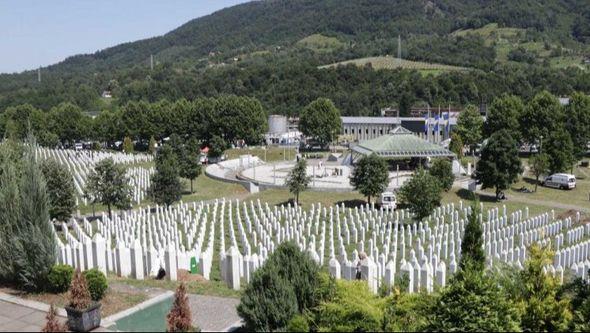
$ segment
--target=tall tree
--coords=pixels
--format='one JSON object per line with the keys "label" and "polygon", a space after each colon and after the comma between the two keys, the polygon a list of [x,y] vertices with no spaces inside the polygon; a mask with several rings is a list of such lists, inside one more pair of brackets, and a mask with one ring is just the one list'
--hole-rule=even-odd
{"label": "tall tree", "polygon": [[307,165],[306,160],[302,158],[297,162],[293,168],[289,173],[286,179],[285,184],[289,189],[290,193],[295,194],[295,201],[298,205],[299,201],[299,197],[300,193],[306,189],[311,181],[311,177],[307,175]]}
{"label": "tall tree", "polygon": [[547,153],[549,161],[549,171],[552,173],[556,173],[566,171],[573,167],[575,160],[573,143],[570,134],[562,127],[557,129],[549,134],[548,140],[543,140],[543,151]]}
{"label": "tall tree", "polygon": [[538,185],[540,176],[549,173],[549,155],[543,152],[542,153],[536,154],[530,157],[529,162],[530,170],[535,176],[535,187],[534,191],[537,192]]}
{"label": "tall tree", "polygon": [[49,113],[49,122],[52,133],[55,133],[61,142],[70,145],[89,136],[91,121],[90,117],[82,113],[82,110],[77,105],[70,103],[62,103],[51,109]]}
{"label": "tall tree", "polygon": [[304,135],[311,137],[323,145],[326,145],[335,140],[340,132],[341,124],[340,112],[335,106],[331,100],[324,98],[318,98],[305,107],[301,113],[299,127]]}
{"label": "tall tree", "polygon": [[108,158],[98,162],[88,177],[85,191],[87,196],[91,198],[94,203],[99,203],[107,206],[109,216],[112,220],[112,208],[113,206],[119,209],[127,209],[131,207],[131,202],[132,190],[124,167],[120,165],[115,164],[112,158]]}
{"label": "tall tree", "polygon": [[475,145],[481,141],[482,137],[483,118],[476,107],[472,105],[468,105],[463,112],[460,113],[457,120],[457,125],[455,131],[461,138],[464,144],[469,146],[473,153]]}
{"label": "tall tree", "polygon": [[456,133],[452,133],[451,136],[451,141],[449,146],[449,150],[452,152],[460,159],[463,157],[463,152],[464,144],[460,136]]}
{"label": "tall tree", "polygon": [[439,206],[442,199],[442,189],[438,180],[423,169],[421,168],[415,172],[414,176],[403,184],[399,191],[399,197],[402,203],[408,206],[411,212],[415,214],[416,218],[420,220],[426,217],[438,206]]}
{"label": "tall tree", "polygon": [[517,96],[505,94],[494,99],[489,109],[488,115],[483,127],[484,137],[489,137],[494,133],[501,130],[506,129],[516,141],[520,141],[520,125],[519,121],[521,116],[524,111],[525,106],[521,98]]}
{"label": "tall tree", "polygon": [[261,142],[263,135],[268,127],[268,119],[262,105],[257,99],[248,97],[240,97],[231,95],[217,98],[214,109],[214,117],[213,122],[214,126],[210,127],[213,135],[218,135],[224,138],[228,143],[232,143],[238,140],[243,140],[249,144],[256,144]]}
{"label": "tall tree", "polygon": [[546,91],[542,91],[536,95],[526,106],[520,118],[520,125],[522,137],[527,143],[534,144],[540,142],[542,138],[548,138],[550,133],[556,130],[563,122],[563,110],[556,97]]}
{"label": "tall tree", "polygon": [[180,180],[178,160],[169,144],[165,144],[158,152],[156,156],[155,166],[156,170],[155,174],[151,177],[151,186],[149,191],[152,198],[156,203],[169,206],[176,201],[180,200],[182,191],[182,184]]}
{"label": "tall tree", "polygon": [[35,141],[31,136],[27,141],[23,163],[22,178],[20,184],[20,210],[17,231],[13,236],[17,238],[19,245],[13,250],[19,253],[15,262],[15,271],[18,275],[17,282],[23,288],[38,291],[46,286],[49,273],[56,261],[57,245],[53,228],[49,220],[49,201],[45,181],[35,154]]}
{"label": "tall tree", "polygon": [[202,173],[202,167],[200,161],[200,150],[198,142],[194,139],[190,139],[184,147],[183,152],[179,159],[180,159],[180,176],[190,180],[190,187],[191,193],[194,193],[193,188],[193,183],[196,178]]}
{"label": "tall tree", "polygon": [[41,169],[45,178],[47,185],[47,189],[49,200],[49,207],[50,217],[62,221],[67,221],[71,216],[76,205],[75,188],[73,177],[69,170],[52,159],[44,161],[41,165]]}
{"label": "tall tree", "polygon": [[566,131],[569,133],[572,139],[574,154],[577,161],[583,158],[588,150],[588,144],[590,141],[590,97],[583,93],[574,93],[571,97],[569,103],[565,108],[566,119],[565,124]]}
{"label": "tall tree", "polygon": [[19,171],[23,169],[19,162],[21,161],[20,153],[17,153],[14,143],[10,140],[0,145],[0,280],[12,283],[16,283],[17,279],[17,273],[15,269],[16,256],[20,253],[14,249],[19,249],[19,239],[13,235],[17,235],[20,229],[20,196],[19,181],[20,175]]}
{"label": "tall tree", "polygon": [[502,191],[508,189],[511,184],[516,181],[519,175],[522,171],[521,162],[518,156],[518,150],[516,141],[511,137],[509,131],[502,130],[493,134],[488,140],[481,152],[481,156],[476,173],[476,177],[482,184],[482,188],[495,188],[496,198],[498,199]]}
{"label": "tall tree", "polygon": [[451,162],[447,159],[439,158],[434,160],[429,170],[429,173],[439,180],[442,189],[448,192],[451,189],[455,179],[455,177],[453,173],[452,166]]}
{"label": "tall tree", "polygon": [[389,175],[387,163],[384,159],[375,154],[370,154],[372,155],[364,156],[358,160],[352,172],[350,182],[354,189],[358,191],[367,197],[369,203],[371,202],[371,198],[380,195],[387,187],[389,183]]}
{"label": "tall tree", "polygon": [[479,218],[480,214],[479,201],[474,201],[471,206],[471,214],[469,215],[463,238],[461,244],[461,253],[460,266],[461,270],[472,269],[483,272],[485,265],[485,256],[483,246],[483,236],[481,224]]}

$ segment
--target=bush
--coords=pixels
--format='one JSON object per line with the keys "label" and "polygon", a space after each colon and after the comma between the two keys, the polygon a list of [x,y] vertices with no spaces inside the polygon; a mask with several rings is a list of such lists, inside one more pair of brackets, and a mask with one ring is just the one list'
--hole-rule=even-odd
{"label": "bush", "polygon": [[48,276],[49,286],[50,290],[54,292],[59,293],[67,291],[71,283],[74,270],[71,266],[63,264],[59,264],[53,266]]}
{"label": "bush", "polygon": [[451,162],[446,159],[438,158],[440,159],[435,159],[431,166],[429,171],[431,175],[437,178],[442,188],[447,192],[451,189],[455,179],[455,177],[452,170],[452,166]]}
{"label": "bush", "polygon": [[75,309],[79,310],[83,310],[87,309],[90,305],[92,300],[88,289],[88,285],[86,280],[83,274],[81,274],[79,270],[76,270],[72,282],[70,289],[69,296],[69,306]]}
{"label": "bush", "polygon": [[106,292],[108,288],[108,284],[107,280],[105,276],[102,272],[95,268],[85,271],[83,274],[86,279],[88,284],[88,288],[91,295],[92,300],[97,301],[101,300]]}
{"label": "bush", "polygon": [[292,318],[289,322],[287,326],[287,331],[290,332],[308,332],[310,331],[308,321],[306,317],[302,315],[296,315],[296,316]]}
{"label": "bush", "polygon": [[320,332],[327,331],[356,332],[372,332],[381,331],[383,326],[384,311],[383,311],[385,303],[383,298],[376,297],[368,288],[366,281],[349,281],[337,280],[334,300],[327,302],[322,302],[319,306],[314,309],[315,315],[315,326],[313,330]]}
{"label": "bush", "polygon": [[293,288],[297,299],[298,309],[300,313],[318,304],[318,296],[316,292],[320,286],[319,267],[310,257],[306,252],[302,252],[296,244],[292,242],[287,242],[281,244],[269,257],[265,265],[274,266],[280,277],[286,280]]}
{"label": "bush", "polygon": [[186,291],[186,287],[184,283],[181,283],[177,288],[175,294],[175,298],[171,309],[167,316],[167,332],[185,332],[192,331],[191,326],[191,320],[192,320],[190,311],[189,302]]}
{"label": "bush", "polygon": [[284,278],[280,277],[275,266],[265,264],[255,272],[250,283],[246,288],[241,298],[240,303],[237,308],[237,312],[244,321],[247,328],[254,331],[275,331],[284,329],[292,318],[297,314],[298,307],[297,300],[294,289]]}

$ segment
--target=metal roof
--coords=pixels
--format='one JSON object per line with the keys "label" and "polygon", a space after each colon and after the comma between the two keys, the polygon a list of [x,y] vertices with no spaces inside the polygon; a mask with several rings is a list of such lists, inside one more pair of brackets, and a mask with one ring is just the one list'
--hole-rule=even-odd
{"label": "metal roof", "polygon": [[387,134],[380,137],[362,142],[352,148],[354,152],[365,155],[373,153],[385,158],[398,158],[421,157],[455,157],[453,153],[443,147],[420,138],[405,128],[398,126]]}

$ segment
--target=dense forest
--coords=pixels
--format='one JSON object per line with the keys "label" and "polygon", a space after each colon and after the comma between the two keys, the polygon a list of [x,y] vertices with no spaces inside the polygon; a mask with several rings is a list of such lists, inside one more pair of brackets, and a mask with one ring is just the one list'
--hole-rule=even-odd
{"label": "dense forest", "polygon": [[[491,23],[520,30],[520,38],[531,43],[543,43],[553,53],[566,52],[587,57],[590,41],[590,11],[584,0],[498,1],[433,0],[429,1],[400,0],[354,1],[332,0],[268,0],[241,4],[191,21],[163,36],[120,45],[90,54],[73,56],[58,64],[41,69],[42,81],[37,83],[37,71],[0,75],[0,113],[8,107],[28,103],[45,111],[63,102],[74,103],[87,112],[116,108],[130,101],[214,97],[227,94],[256,97],[269,113],[296,114],[316,97],[328,97],[347,115],[377,115],[379,108],[396,105],[402,95],[416,103],[464,105],[486,103],[505,91],[528,98],[543,88],[557,95],[567,95],[575,91],[590,92],[590,75],[587,67],[554,68],[519,49],[510,51],[508,63],[497,62],[497,47],[477,34],[456,35],[456,31],[480,28]],[[402,58],[468,67],[468,72],[446,72],[428,76],[414,70],[376,70],[351,66],[329,69],[317,69],[321,65],[356,58],[397,53],[397,35],[403,37]],[[315,33],[338,41],[334,46],[319,50],[302,46],[298,41]],[[112,91],[114,99],[107,100],[100,97],[104,90]],[[155,56],[157,66],[151,71],[149,67],[150,54]]]}

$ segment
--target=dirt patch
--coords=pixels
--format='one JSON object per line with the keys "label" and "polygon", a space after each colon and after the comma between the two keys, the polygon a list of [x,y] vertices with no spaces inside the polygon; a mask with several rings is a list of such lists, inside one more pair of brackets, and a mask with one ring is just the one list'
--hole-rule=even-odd
{"label": "dirt patch", "polygon": [[[575,210],[570,209],[556,216],[556,219],[561,220],[562,220],[566,218],[571,217],[573,222],[574,222],[574,226],[576,223],[577,225],[576,220],[577,211]],[[590,215],[588,214],[581,213],[580,224],[589,224],[590,222]]]}
{"label": "dirt patch", "polygon": [[177,277],[179,281],[188,282],[201,282],[206,281],[203,277],[202,275],[196,274],[190,274],[187,270],[179,269],[177,275]]}

